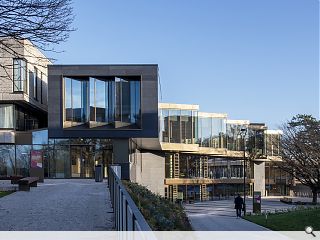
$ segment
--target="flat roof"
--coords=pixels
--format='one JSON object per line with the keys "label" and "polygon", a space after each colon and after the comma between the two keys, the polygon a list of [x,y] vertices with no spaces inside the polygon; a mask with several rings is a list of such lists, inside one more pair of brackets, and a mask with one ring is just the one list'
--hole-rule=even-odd
{"label": "flat roof", "polygon": [[227,119],[227,124],[243,125],[249,125],[250,123],[250,121],[248,120],[235,120]]}
{"label": "flat roof", "polygon": [[189,110],[199,110],[199,105],[185,104],[168,103],[158,103],[158,107],[161,109],[172,109]]}

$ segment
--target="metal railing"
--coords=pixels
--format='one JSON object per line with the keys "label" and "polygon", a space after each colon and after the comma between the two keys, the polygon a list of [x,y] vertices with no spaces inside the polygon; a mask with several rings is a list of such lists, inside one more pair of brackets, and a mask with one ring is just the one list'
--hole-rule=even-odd
{"label": "metal railing", "polygon": [[152,230],[139,210],[129,194],[123,185],[119,176],[119,166],[110,166],[109,171],[108,178],[108,182],[110,193],[111,202],[113,207],[114,213],[115,230],[119,231],[152,231]]}

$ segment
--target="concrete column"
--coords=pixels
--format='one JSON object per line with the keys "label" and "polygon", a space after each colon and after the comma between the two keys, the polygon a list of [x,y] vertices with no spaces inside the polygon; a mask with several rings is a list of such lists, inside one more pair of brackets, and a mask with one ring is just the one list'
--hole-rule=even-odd
{"label": "concrete column", "polygon": [[113,139],[113,163],[115,164],[119,164],[121,167],[121,178],[126,180],[130,180],[130,166],[129,157],[130,159],[129,152],[129,139]]}

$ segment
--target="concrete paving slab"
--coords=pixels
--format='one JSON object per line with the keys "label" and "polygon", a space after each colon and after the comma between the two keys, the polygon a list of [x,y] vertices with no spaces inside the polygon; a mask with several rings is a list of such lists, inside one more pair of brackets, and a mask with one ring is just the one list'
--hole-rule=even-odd
{"label": "concrete paving slab", "polygon": [[[236,212],[234,208],[233,200],[229,200],[211,201],[202,202],[198,202],[193,204],[186,204],[185,206],[186,212],[194,230],[199,231],[267,231],[268,229],[248,221],[241,218],[236,218]],[[293,205],[289,205],[282,203],[278,200],[274,199],[264,199],[262,202],[262,211],[272,211],[282,209],[286,209],[291,208],[296,206]],[[247,207],[247,211],[252,212],[252,199],[246,199]]]}
{"label": "concrete paving slab", "polygon": [[7,231],[16,230],[21,231],[86,231],[113,230],[113,212],[110,201],[110,197],[106,182],[96,182],[92,179],[45,179],[45,183],[38,183],[38,188],[31,188],[31,192],[16,192],[0,199],[0,231]]}

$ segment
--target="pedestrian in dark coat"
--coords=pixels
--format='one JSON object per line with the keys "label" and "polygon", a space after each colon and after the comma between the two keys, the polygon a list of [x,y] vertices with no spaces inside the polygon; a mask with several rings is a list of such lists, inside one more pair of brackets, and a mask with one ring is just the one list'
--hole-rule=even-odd
{"label": "pedestrian in dark coat", "polygon": [[240,195],[239,193],[237,197],[236,197],[234,201],[236,212],[237,218],[240,217],[241,217],[241,213],[243,205],[243,199]]}

